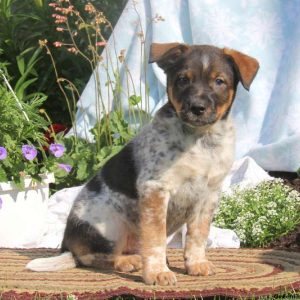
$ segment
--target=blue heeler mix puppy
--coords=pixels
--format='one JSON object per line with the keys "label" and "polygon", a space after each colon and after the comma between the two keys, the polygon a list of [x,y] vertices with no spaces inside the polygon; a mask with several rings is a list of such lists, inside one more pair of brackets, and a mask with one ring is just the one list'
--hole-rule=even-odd
{"label": "blue heeler mix puppy", "polygon": [[155,62],[163,69],[167,76],[167,85],[168,101],[155,115],[153,121],[149,124],[120,152],[109,160],[94,178],[87,183],[76,199],[67,221],[60,256],[34,260],[27,265],[28,269],[39,271],[54,271],[79,266],[100,267],[108,263],[113,264],[116,270],[129,272],[142,268],[142,276],[146,284],[172,285],[176,283],[175,274],[167,267],[166,252],[166,238],[187,223],[187,232],[184,256],[186,270],[189,275],[209,275],[214,273],[214,265],[205,258],[205,246],[213,214],[217,206],[221,184],[232,164],[234,156],[234,128],[229,115],[239,81],[248,90],[260,66],[255,59],[232,49],[221,49],[213,46],[172,43],[170,44],[152,44],[150,55],[150,63]]}

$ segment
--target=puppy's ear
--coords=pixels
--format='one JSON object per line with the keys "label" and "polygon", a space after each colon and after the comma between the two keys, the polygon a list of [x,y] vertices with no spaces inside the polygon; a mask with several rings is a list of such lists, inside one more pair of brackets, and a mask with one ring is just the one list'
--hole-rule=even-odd
{"label": "puppy's ear", "polygon": [[153,43],[151,46],[150,50],[149,63],[157,62],[158,66],[165,70],[169,67],[173,65],[179,59],[181,55],[189,49],[189,46],[184,44],[176,43],[166,43],[162,44],[158,43]]}
{"label": "puppy's ear", "polygon": [[253,80],[256,75],[259,68],[259,64],[257,60],[256,59],[235,50],[227,48],[223,48],[224,54],[225,54],[230,56],[233,60],[237,68],[239,74],[240,80],[245,89],[249,90],[251,84]]}

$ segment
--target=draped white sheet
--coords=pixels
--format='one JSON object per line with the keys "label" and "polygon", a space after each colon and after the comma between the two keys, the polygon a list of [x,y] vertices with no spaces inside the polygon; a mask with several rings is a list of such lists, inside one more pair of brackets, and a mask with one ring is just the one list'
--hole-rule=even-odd
{"label": "draped white sheet", "polygon": [[[129,0],[119,20],[103,54],[104,62],[110,61],[107,73],[100,64],[95,72],[99,73],[102,100],[107,110],[112,109],[114,104],[111,99],[112,91],[108,81],[115,81],[114,72],[120,66],[120,81],[123,87],[121,103],[125,110],[128,108],[128,97],[134,93],[143,95],[149,87],[149,110],[152,114],[166,101],[165,84],[165,75],[155,64],[147,65],[149,46],[152,42],[182,42],[190,44],[209,44],[236,49],[258,59],[260,63],[260,69],[248,93],[240,84],[231,113],[236,123],[237,133],[236,159],[249,155],[265,170],[296,171],[300,164],[300,4],[300,0],[253,0],[249,1],[243,0],[139,0],[134,2]],[[92,127],[96,121],[96,98],[94,77],[92,75],[78,103],[77,124],[80,135],[84,137],[86,129]],[[128,86],[125,68],[118,60],[117,55],[125,49],[125,60],[135,87]],[[145,51],[145,56],[141,55],[141,44]],[[147,107],[143,96],[143,108]]]}

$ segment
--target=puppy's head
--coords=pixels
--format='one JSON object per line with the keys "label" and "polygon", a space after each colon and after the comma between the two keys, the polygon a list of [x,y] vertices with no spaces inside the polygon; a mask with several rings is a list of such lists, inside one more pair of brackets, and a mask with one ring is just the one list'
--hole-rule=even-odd
{"label": "puppy's head", "polygon": [[251,57],[234,50],[225,48],[221,49],[216,47],[204,45],[196,45],[190,46],[185,44],[173,43],[167,44],[152,44],[150,54],[149,63],[156,62],[165,72],[167,76],[167,89],[169,101],[176,111],[179,118],[184,122],[192,126],[204,126],[213,124],[217,121],[227,116],[234,98],[238,82],[240,81],[244,87],[248,90],[258,70],[259,66],[257,60]]}

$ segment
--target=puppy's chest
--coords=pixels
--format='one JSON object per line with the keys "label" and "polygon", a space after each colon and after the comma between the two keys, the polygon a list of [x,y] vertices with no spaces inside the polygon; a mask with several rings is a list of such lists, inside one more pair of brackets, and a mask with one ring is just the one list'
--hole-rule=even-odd
{"label": "puppy's chest", "polygon": [[161,180],[163,181],[165,186],[169,188],[171,194],[176,195],[182,193],[186,195],[191,194],[193,195],[198,193],[203,192],[209,188],[217,187],[223,179],[225,175],[230,167],[232,159],[232,152],[225,143],[207,145],[202,139],[197,139],[194,144],[189,144],[182,152],[178,152],[175,158],[170,162],[170,166],[162,174]]}

